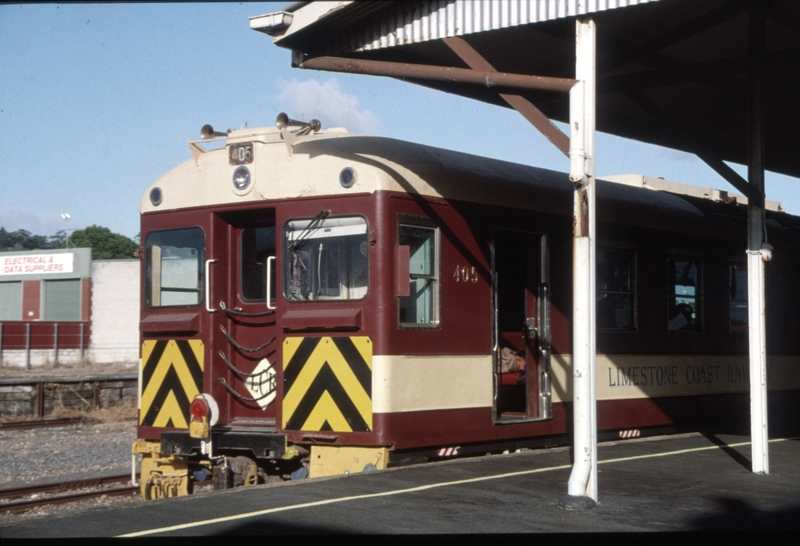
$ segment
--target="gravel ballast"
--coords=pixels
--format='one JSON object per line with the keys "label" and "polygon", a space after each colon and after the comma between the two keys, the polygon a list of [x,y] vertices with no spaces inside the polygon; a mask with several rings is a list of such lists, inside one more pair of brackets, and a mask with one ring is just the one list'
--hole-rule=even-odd
{"label": "gravel ballast", "polygon": [[[50,428],[41,428],[25,430],[0,430],[0,489],[128,473],[131,471],[131,446],[136,438],[136,428],[134,419],[129,421]],[[23,514],[0,514],[0,526],[37,518],[57,517],[78,511],[141,503],[139,496],[121,497],[104,497],[66,504],[40,507]]]}

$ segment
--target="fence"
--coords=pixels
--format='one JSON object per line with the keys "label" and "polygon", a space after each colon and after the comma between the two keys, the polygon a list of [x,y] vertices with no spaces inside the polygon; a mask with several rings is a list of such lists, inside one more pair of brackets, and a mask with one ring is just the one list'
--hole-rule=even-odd
{"label": "fence", "polygon": [[59,363],[59,350],[70,350],[74,352],[79,349],[80,359],[83,359],[90,340],[90,322],[54,322],[37,321],[33,322],[0,322],[0,360],[2,360],[4,351],[18,351],[23,350],[25,355],[25,368],[31,368],[31,351],[52,350],[55,363]]}
{"label": "fence", "polygon": [[77,378],[58,377],[42,378],[0,378],[0,417],[17,417],[30,415],[41,418],[51,414],[58,407],[85,411],[102,408],[108,408],[126,401],[135,402],[137,398],[137,373],[115,373]]}

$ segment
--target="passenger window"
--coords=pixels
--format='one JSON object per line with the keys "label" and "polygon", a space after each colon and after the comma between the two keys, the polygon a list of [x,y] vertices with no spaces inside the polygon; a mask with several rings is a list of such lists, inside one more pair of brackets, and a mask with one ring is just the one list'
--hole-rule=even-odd
{"label": "passenger window", "polygon": [[152,232],[146,237],[146,302],[149,307],[189,306],[201,304],[203,296],[203,270],[204,236],[200,227],[183,229]]}
{"label": "passenger window", "polygon": [[[267,258],[275,256],[275,226],[247,228],[241,230],[240,237],[240,254],[241,295],[244,301],[265,301],[266,295],[266,276]],[[275,290],[274,281],[274,274],[271,278],[272,285],[271,290],[274,299]]]}
{"label": "passenger window", "polygon": [[439,321],[439,283],[438,230],[432,227],[399,224],[399,245],[408,247],[409,264],[408,271],[410,288],[407,296],[400,297],[398,301],[399,309],[399,324],[406,327],[435,326]]}
{"label": "passenger window", "polygon": [[701,260],[693,258],[669,258],[668,262],[669,274],[669,320],[668,327],[670,332],[702,332],[701,314],[702,304],[702,288],[701,284],[702,264]]}
{"label": "passenger window", "polygon": [[734,333],[745,333],[748,329],[748,286],[746,264],[734,262],[729,264],[730,311],[730,331]]}
{"label": "passenger window", "polygon": [[596,289],[597,327],[601,329],[630,330],[636,328],[635,315],[635,252],[628,250],[601,248],[597,248],[597,279]]}
{"label": "passenger window", "polygon": [[319,216],[310,220],[293,220],[286,223],[284,234],[284,242],[286,253],[284,276],[284,295],[288,301],[337,300],[357,300],[366,297],[369,285],[369,244],[366,218],[360,217],[326,218]]}

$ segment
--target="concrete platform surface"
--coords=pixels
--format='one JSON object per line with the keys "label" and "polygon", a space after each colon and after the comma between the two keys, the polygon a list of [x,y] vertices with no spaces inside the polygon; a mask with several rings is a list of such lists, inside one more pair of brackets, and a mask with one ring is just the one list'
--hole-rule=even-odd
{"label": "concrete platform surface", "polygon": [[239,489],[198,496],[154,501],[129,509],[100,509],[67,517],[0,527],[0,537],[167,536],[324,534],[513,533],[743,531],[800,531],[800,439],[778,439],[770,441],[770,475],[755,475],[749,471],[750,449],[749,438],[739,436],[690,434],[652,439],[628,440],[599,445],[598,503],[594,509],[574,511],[559,505],[565,497],[572,462],[569,449],[543,450],[460,460],[353,475]]}

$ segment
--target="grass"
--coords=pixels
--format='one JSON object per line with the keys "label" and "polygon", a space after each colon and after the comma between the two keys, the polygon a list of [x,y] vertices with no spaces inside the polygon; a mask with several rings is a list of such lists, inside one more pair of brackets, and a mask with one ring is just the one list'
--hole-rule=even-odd
{"label": "grass", "polygon": [[[44,419],[68,419],[79,418],[89,423],[121,423],[131,421],[135,421],[137,417],[137,409],[135,400],[123,400],[111,406],[99,408],[95,410],[91,409],[68,408],[59,404],[54,407],[52,411],[44,416]],[[0,422],[19,422],[34,421],[39,419],[33,414],[25,414],[13,416],[4,415],[0,416]]]}
{"label": "grass", "polygon": [[137,419],[137,409],[135,400],[124,400],[114,405],[96,409],[83,410],[58,406],[54,407],[53,411],[46,417],[54,419],[69,418],[82,418],[88,421],[98,423],[116,423]]}

